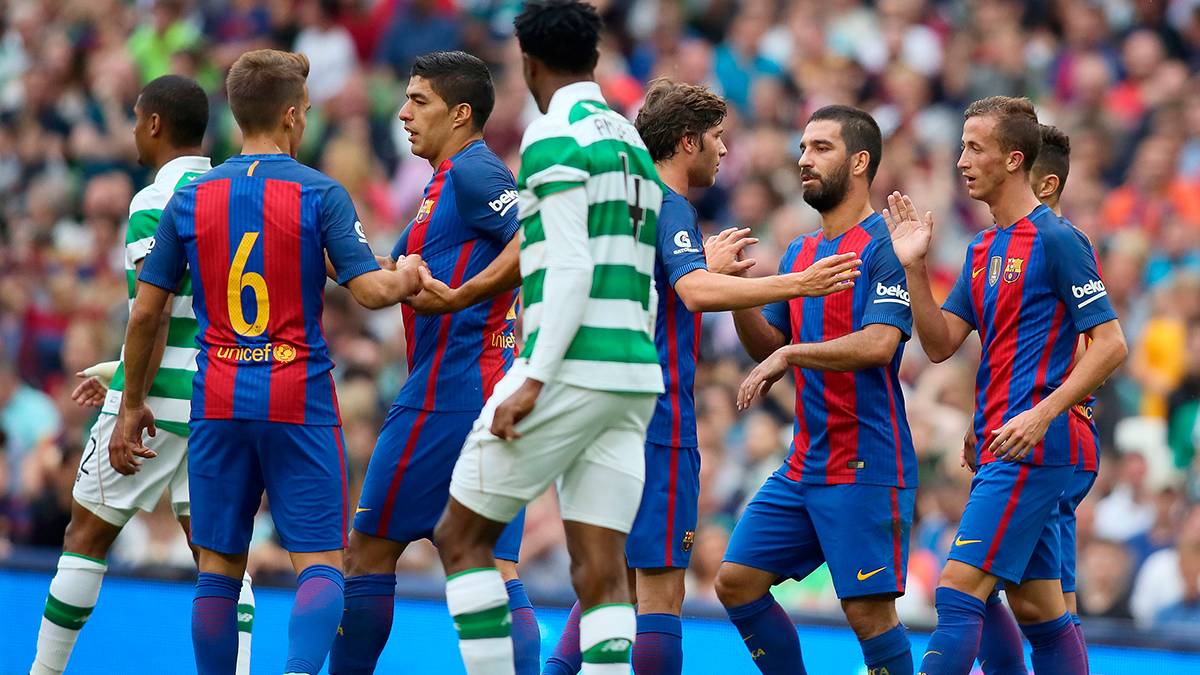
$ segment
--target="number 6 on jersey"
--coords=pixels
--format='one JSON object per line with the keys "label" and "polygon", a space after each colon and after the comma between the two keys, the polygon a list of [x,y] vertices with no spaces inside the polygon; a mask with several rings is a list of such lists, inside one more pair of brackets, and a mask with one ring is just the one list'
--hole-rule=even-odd
{"label": "number 6 on jersey", "polygon": [[[228,311],[231,326],[238,334],[247,337],[255,337],[263,334],[268,324],[270,304],[265,278],[255,272],[244,272],[250,254],[259,236],[259,232],[246,232],[240,241],[230,268],[227,285]],[[247,323],[242,302],[242,289],[249,287],[253,293],[257,305],[253,324]]]}

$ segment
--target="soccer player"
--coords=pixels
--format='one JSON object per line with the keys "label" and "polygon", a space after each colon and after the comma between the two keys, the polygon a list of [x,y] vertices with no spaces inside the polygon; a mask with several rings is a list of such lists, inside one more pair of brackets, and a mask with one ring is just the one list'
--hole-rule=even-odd
{"label": "soccer player", "polygon": [[[646,479],[641,505],[625,548],[629,567],[636,571],[637,631],[632,660],[637,675],[679,675],[683,668],[681,613],[686,569],[689,563],[697,521],[700,460],[696,437],[694,383],[702,312],[751,308],[800,296],[813,297],[851,288],[858,273],[856,254],[850,252],[825,258],[804,271],[762,278],[728,276],[720,272],[740,273],[754,264],[752,260],[734,261],[747,242],[744,231],[726,231],[716,238],[724,255],[713,257],[711,270],[699,245],[702,240],[696,213],[685,196],[690,188],[712,187],[725,149],[722,139],[726,102],[705,87],[660,80],[651,85],[635,123],[666,189],[658,222],[655,275],[658,300],[655,339],[666,391],[659,397],[645,445]],[[580,609],[576,603],[554,655],[549,660],[543,675],[576,674],[581,666],[578,629]]]}
{"label": "soccer player", "polygon": [[142,430],[156,436],[155,418],[146,402],[146,376],[156,328],[167,298],[187,277],[196,298],[198,365],[192,393],[189,474],[192,499],[192,543],[198,547],[200,572],[192,614],[192,634],[199,675],[233,673],[237,653],[236,607],[254,517],[266,489],[277,532],[300,578],[290,623],[286,673],[316,673],[325,659],[343,611],[342,549],[345,545],[345,457],[328,351],[320,323],[328,257],[338,277],[360,304],[374,309],[396,303],[418,290],[417,256],[405,259],[397,271],[380,270],[346,191],[328,177],[294,160],[306,123],[308,61],[303,55],[260,49],[241,55],[225,80],[230,107],[244,137],[242,153],[180,188],[161,215],[153,247],[140,274],[126,338],[124,397],[109,452],[112,466],[130,474],[155,463],[156,453],[142,444]]}
{"label": "soccer player", "polygon": [[542,115],[528,127],[523,137],[519,178],[525,345],[521,356],[495,388],[465,444],[452,476],[449,504],[434,533],[447,574],[447,602],[457,628],[461,653],[470,675],[514,673],[508,601],[501,575],[494,566],[493,549],[502,531],[524,505],[556,481],[572,566],[573,585],[584,609],[580,627],[584,674],[628,672],[636,622],[626,582],[624,544],[638,507],[644,479],[643,442],[663,380],[653,340],[651,279],[662,191],[653,163],[633,125],[608,107],[594,78],[601,21],[594,7],[574,0],[531,0],[513,22],[522,53],[524,77]]}
{"label": "soccer player", "polygon": [[[124,366],[119,364],[107,390],[94,376],[85,380],[72,396],[81,401],[85,395],[103,408],[90,433],[73,490],[71,521],[65,533],[62,555],[48,594],[31,675],[64,672],[78,636],[96,604],[106,566],[105,559],[116,537],[138,510],[152,511],[164,493],[169,491],[173,510],[186,535],[190,530],[187,460],[189,419],[192,378],[196,370],[194,342],[197,331],[190,284],[185,283],[171,292],[171,299],[159,320],[150,373],[149,401],[160,411],[160,433],[147,444],[159,457],[141,473],[124,476],[108,463],[108,450],[121,400],[125,377]],[[212,168],[201,147],[208,120],[208,99],[202,88],[191,79],[168,75],[147,83],[135,104],[134,138],[140,164],[156,170],[153,182],[133,196],[127,229],[125,262],[130,303],[134,298],[136,275],[152,246],[159,216],[176,189]],[[238,593],[238,674],[249,673],[250,629],[255,611],[248,576],[244,576]]]}
{"label": "soccer player", "polygon": [[[892,194],[886,214],[896,253],[905,267],[921,346],[936,363],[954,354],[972,330],[979,330],[983,351],[978,373],[975,424],[977,474],[936,593],[938,624],[920,666],[926,675],[967,674],[978,652],[987,599],[1000,579],[1021,628],[1033,647],[1033,668],[1041,675],[1087,672],[1083,647],[1064,603],[1060,580],[1059,499],[1073,475],[1071,407],[1095,390],[1126,356],[1124,337],[1099,277],[1094,252],[1088,240],[1037,200],[1028,177],[1041,143],[1037,116],[1029,100],[998,96],[975,101],[966,110],[959,167],[971,197],[988,204],[996,225],[977,235],[970,245],[959,278],[942,308],[933,301],[925,261],[933,231],[932,214],[919,215],[907,195]],[[1079,333],[1093,340],[1081,359],[1071,366]]]}
{"label": "soccer player", "polygon": [[[1069,483],[1058,501],[1061,581],[1066,608],[1070,613],[1086,655],[1086,645],[1077,611],[1076,590],[1076,509],[1089,492],[1097,477],[1099,460],[1099,439],[1093,416],[1094,396],[1090,395],[1071,409],[1070,428],[1071,458],[1075,467]],[[1001,602],[996,591],[988,598],[978,658],[985,675],[1009,675],[1026,673],[1020,632],[1014,618]],[[1056,127],[1042,124],[1040,128],[1041,145],[1030,173],[1030,184],[1039,200],[1062,218],[1060,200],[1069,172],[1070,144],[1068,136]],[[974,470],[974,432],[970,431],[964,449],[964,461]]]}
{"label": "soccer player", "polygon": [[[331,655],[330,670],[336,674],[371,673],[388,638],[393,616],[396,562],[409,542],[430,537],[448,499],[451,471],[469,431],[495,385],[513,363],[515,343],[516,292],[511,291],[446,316],[417,316],[411,306],[404,309],[410,374],[388,414],[369,465],[350,537],[345,615]],[[486,64],[464,52],[437,52],[416,58],[407,88],[408,99],[399,114],[412,141],[414,154],[428,160],[435,169],[416,217],[402,234],[391,255],[394,259],[421,254],[432,276],[457,287],[486,268],[512,240],[518,228],[516,183],[508,169],[482,140],[483,129],[494,103],[494,87]],[[504,531],[495,547],[496,566],[506,580],[512,619],[517,674],[536,674],[540,666],[540,633],[516,569],[524,522],[523,511]]]}

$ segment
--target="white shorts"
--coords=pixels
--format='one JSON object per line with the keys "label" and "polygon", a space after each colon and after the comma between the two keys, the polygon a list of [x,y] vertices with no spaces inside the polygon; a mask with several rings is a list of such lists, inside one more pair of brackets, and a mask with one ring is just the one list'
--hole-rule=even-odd
{"label": "white shorts", "polygon": [[452,475],[450,494],[462,505],[491,520],[509,523],[523,507],[557,480],[561,518],[629,533],[639,507],[644,478],[644,437],[655,407],[655,394],[624,394],[581,388],[552,381],[543,388],[531,413],[515,426],[522,438],[504,442],[489,431],[496,408],[526,380],[520,361],[496,386],[467,438]]}
{"label": "white shorts", "polygon": [[118,473],[109,462],[109,445],[118,416],[102,413],[93,425],[83,453],[72,494],[76,501],[103,520],[122,528],[138,510],[153,511],[165,491],[170,491],[173,511],[178,516],[186,516],[190,514],[189,502],[187,456],[187,438],[159,429],[156,436],[145,438],[145,445],[157,453],[156,457],[142,460],[141,470],[129,476]]}

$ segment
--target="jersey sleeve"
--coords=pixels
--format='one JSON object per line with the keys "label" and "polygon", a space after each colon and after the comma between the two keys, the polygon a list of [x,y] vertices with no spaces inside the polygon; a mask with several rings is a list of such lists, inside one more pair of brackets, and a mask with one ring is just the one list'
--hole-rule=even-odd
{"label": "jersey sleeve", "polygon": [[942,306],[943,310],[948,311],[958,316],[966,322],[973,328],[977,329],[973,304],[971,297],[971,277],[972,247],[968,247],[962,269],[951,291]]}
{"label": "jersey sleeve", "polygon": [[459,216],[464,224],[480,236],[489,238],[504,245],[516,234],[519,226],[518,213],[518,195],[513,177],[505,167],[484,162],[473,162],[459,169],[456,165],[452,170],[455,189],[456,205]]}
{"label": "jersey sleeve", "polygon": [[695,236],[695,213],[687,203],[679,199],[664,199],[662,205],[657,224],[657,251],[667,275],[667,281],[673,286],[680,278],[693,271],[707,268],[700,242],[693,240]]}
{"label": "jersey sleeve", "polygon": [[337,284],[344,284],[356,277],[371,271],[378,270],[379,266],[371,249],[348,193],[339,185],[334,185],[325,191],[321,204],[321,228],[323,245],[337,274]]}
{"label": "jersey sleeve", "polygon": [[[558,135],[552,135],[529,143],[521,152],[521,172],[525,188],[532,191],[539,199],[558,192],[584,185],[589,177],[589,169],[585,154],[575,139],[567,134],[567,129],[557,130]],[[542,134],[550,131],[539,125],[546,123],[544,118],[527,129],[526,134],[535,133]]]}
{"label": "jersey sleeve", "polygon": [[175,212],[172,201],[162,213],[152,239],[148,254],[145,258],[139,280],[172,292],[178,288],[187,270],[186,252],[179,237],[175,222]]}
{"label": "jersey sleeve", "polygon": [[893,326],[899,329],[903,335],[903,339],[907,340],[912,335],[912,314],[909,294],[904,271],[895,254],[890,242],[878,238],[869,258],[865,263],[865,281],[868,285],[866,304],[862,319],[862,326],[874,324],[883,324]]}
{"label": "jersey sleeve", "polygon": [[135,266],[146,257],[154,246],[155,240],[155,235],[162,213],[159,209],[141,209],[131,212],[128,220],[126,236],[126,251],[128,259]]}
{"label": "jersey sleeve", "polygon": [[1082,333],[1096,326],[1117,318],[1099,271],[1095,250],[1085,235],[1073,228],[1054,229],[1046,238],[1046,254],[1050,266],[1052,291],[1066,306],[1076,330]]}
{"label": "jersey sleeve", "polygon": [[[781,331],[789,342],[793,337],[791,324],[789,304],[786,300],[765,305],[761,311],[764,317],[770,325]],[[802,240],[798,240],[790,246],[780,261],[778,273],[782,275],[790,272],[799,251],[799,242]]]}

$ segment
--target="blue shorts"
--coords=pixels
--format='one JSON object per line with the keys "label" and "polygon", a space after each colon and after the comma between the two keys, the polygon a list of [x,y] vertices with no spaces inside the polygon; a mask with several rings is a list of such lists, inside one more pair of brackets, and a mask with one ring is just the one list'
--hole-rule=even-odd
{"label": "blue shorts", "polygon": [[1038,579],[1059,579],[1061,574],[1060,554],[1059,501],[1075,470],[1074,466],[1039,466],[1022,463],[995,461],[980,466],[972,482],[970,497],[964,511],[948,558],[965,563],[1012,583]]}
{"label": "blue shorts", "polygon": [[690,562],[698,516],[700,454],[697,448],[676,448],[651,442],[645,442],[645,482],[638,513],[627,539],[626,554],[629,567],[636,569],[687,568]]}
{"label": "blue shorts", "polygon": [[1071,477],[1068,485],[1059,499],[1059,521],[1061,545],[1061,581],[1063,592],[1076,592],[1076,509],[1090,491],[1097,478],[1097,471],[1076,470]]}
{"label": "blue shorts", "polygon": [[190,429],[188,465],[191,507],[191,539],[195,545],[225,554],[238,554],[247,552],[255,518],[265,490],[275,528],[284,549],[294,553],[340,550],[346,546],[346,516],[347,490],[343,433],[341,427],[244,420],[192,420]]}
{"label": "blue shorts", "polygon": [[[353,523],[354,529],[364,534],[400,542],[432,539],[433,531],[448,502],[450,477],[464,442],[479,412],[437,412],[393,405],[387,415],[369,463]],[[503,532],[494,549],[495,558],[517,562],[524,526],[524,509]]]}
{"label": "blue shorts", "polygon": [[746,508],[732,533],[724,561],[776,573],[781,581],[786,578],[803,579],[827,561],[837,595],[841,599],[877,595],[902,595],[905,591],[909,539],[917,489],[863,484],[820,485],[796,482],[777,472],[770,476]]}

